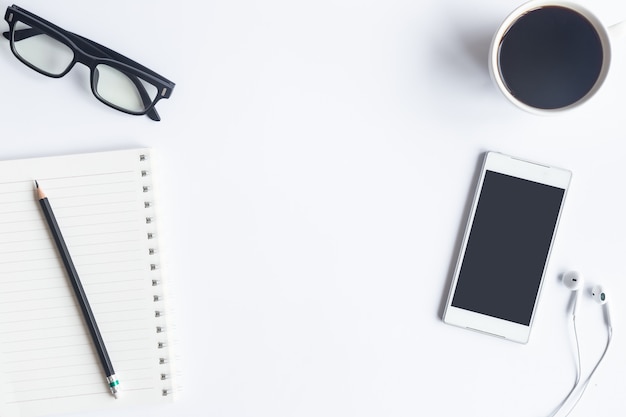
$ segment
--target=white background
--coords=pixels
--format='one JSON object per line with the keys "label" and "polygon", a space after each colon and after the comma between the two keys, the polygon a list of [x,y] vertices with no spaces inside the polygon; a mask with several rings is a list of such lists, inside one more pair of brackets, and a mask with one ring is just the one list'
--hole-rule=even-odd
{"label": "white background", "polygon": [[[0,50],[1,160],[145,146],[159,151],[160,224],[167,255],[164,261],[174,290],[183,388],[180,400],[169,406],[129,408],[116,416],[444,416],[548,416],[568,392],[575,377],[575,355],[568,311],[571,294],[561,285],[560,274],[573,267],[586,275],[588,284],[601,283],[610,291],[615,338],[610,351],[572,416],[617,415],[626,408],[623,307],[626,302],[624,187],[626,40],[615,40],[612,67],[602,90],[585,106],[560,116],[538,117],[510,105],[492,83],[487,70],[487,53],[491,37],[507,14],[519,5],[519,0],[293,0],[153,1],[109,0],[105,2],[24,0],[17,4],[55,23],[125,54],[177,83],[171,99],[159,102],[160,123],[110,110],[90,95],[88,70],[79,65],[63,79],[49,79],[27,68],[12,56],[7,41]],[[440,320],[482,152],[492,150],[571,169],[574,176],[549,267],[530,342],[520,345],[445,325]],[[587,288],[580,307],[579,329],[585,376],[597,360],[607,339],[601,309],[590,300]],[[608,26],[626,17],[626,3],[609,0],[583,1]],[[96,412],[82,416],[95,417],[109,414]]]}

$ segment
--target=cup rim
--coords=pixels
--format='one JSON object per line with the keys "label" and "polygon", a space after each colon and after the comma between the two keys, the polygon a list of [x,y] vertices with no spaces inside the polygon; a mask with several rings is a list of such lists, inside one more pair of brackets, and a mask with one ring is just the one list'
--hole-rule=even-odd
{"label": "cup rim", "polygon": [[[489,67],[491,77],[505,97],[513,104],[531,113],[546,115],[563,112],[579,106],[589,100],[599,89],[605,81],[610,66],[611,56],[611,47],[609,34],[605,25],[588,9],[574,2],[555,0],[530,0],[517,8],[508,15],[497,30],[491,42],[489,58]],[[519,100],[509,91],[502,78],[499,68],[499,51],[504,36],[516,21],[525,14],[537,9],[548,6],[555,6],[567,8],[580,14],[592,24],[600,39],[603,51],[603,58],[601,70],[592,88],[581,98],[567,106],[551,109],[545,109],[531,106]]]}

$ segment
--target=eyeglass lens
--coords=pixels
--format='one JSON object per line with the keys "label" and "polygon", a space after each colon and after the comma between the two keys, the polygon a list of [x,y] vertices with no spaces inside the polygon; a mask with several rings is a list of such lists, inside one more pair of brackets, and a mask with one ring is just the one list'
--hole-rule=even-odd
{"label": "eyeglass lens", "polygon": [[[157,96],[158,92],[157,87],[134,75],[105,64],[98,64],[93,70],[92,78],[93,86],[93,91],[99,99],[115,107],[134,113],[144,112],[150,106]],[[17,21],[12,34],[12,41],[16,53],[21,59],[45,74],[56,76],[63,74],[73,62],[74,58],[73,50],[63,43],[43,33],[39,29]]]}
{"label": "eyeglass lens", "polygon": [[132,112],[142,112],[153,102],[156,97],[158,92],[157,87],[131,74],[127,74],[117,69],[105,64],[100,64],[95,67],[93,77],[93,82],[94,92],[104,101]]}
{"label": "eyeglass lens", "polygon": [[35,67],[40,71],[52,76],[58,76],[67,70],[68,66],[73,62],[74,54],[71,48],[49,36],[44,34],[40,30],[18,21],[12,34],[12,40],[15,51],[20,58],[31,65]]}

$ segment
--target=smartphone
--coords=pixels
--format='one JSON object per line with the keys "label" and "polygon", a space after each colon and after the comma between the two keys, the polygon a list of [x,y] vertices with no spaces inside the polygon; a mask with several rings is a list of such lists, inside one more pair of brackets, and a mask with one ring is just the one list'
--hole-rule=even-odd
{"label": "smartphone", "polygon": [[443,317],[445,323],[485,333],[521,343],[528,341],[548,261],[571,178],[571,171],[524,160],[495,152],[487,152],[484,159],[454,273]]}

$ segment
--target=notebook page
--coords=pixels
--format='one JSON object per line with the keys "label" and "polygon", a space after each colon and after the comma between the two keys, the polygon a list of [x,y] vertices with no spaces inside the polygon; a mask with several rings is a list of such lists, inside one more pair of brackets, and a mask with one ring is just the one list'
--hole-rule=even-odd
{"label": "notebook page", "polygon": [[[155,260],[155,240],[148,238],[153,211],[146,197],[151,191],[149,165],[141,164],[151,157],[147,149],[0,162],[0,364],[8,390],[2,396],[1,415],[35,416],[63,412],[120,407],[129,404],[165,401],[162,379],[169,371],[159,342],[163,339],[157,330],[154,319],[164,311],[161,297],[155,297],[154,283],[159,281]],[[34,193],[35,178],[49,199],[95,316],[120,383],[120,399],[115,399],[108,389],[103,371],[64,268]]]}

